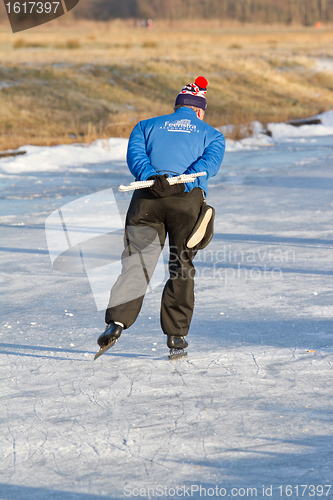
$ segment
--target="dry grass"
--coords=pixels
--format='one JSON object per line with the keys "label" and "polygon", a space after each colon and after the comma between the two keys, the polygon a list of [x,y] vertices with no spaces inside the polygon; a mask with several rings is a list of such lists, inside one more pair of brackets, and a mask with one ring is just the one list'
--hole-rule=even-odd
{"label": "dry grass", "polygon": [[333,72],[321,70],[316,61],[333,57],[333,30],[329,28],[321,29],[226,25],[221,26],[219,22],[155,23],[153,30],[135,28],[131,22],[114,21],[109,23],[59,21],[15,35],[5,26],[0,27],[0,150],[17,147],[26,143],[47,145],[92,140],[98,137],[128,136],[136,121],[152,116],[170,112],[177,94],[184,84],[194,80],[197,75],[203,74],[210,80],[206,119],[213,127],[231,123],[236,125],[234,138],[244,133],[240,125],[256,119],[264,123],[308,116],[333,107]]}

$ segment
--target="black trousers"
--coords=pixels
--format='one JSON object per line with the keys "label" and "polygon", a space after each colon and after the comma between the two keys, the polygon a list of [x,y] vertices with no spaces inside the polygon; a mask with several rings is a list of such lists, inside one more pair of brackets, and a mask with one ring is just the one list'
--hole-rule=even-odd
{"label": "black trousers", "polygon": [[150,194],[148,189],[142,189],[134,192],[127,214],[124,243],[125,249],[122,255],[122,271],[111,291],[109,304],[105,316],[106,323],[117,321],[123,323],[126,330],[134,323],[141,309],[144,296],[168,234],[170,250],[169,267],[170,276],[164,288],[161,306],[161,326],[164,333],[170,335],[186,336],[189,330],[194,304],[194,276],[195,272],[193,260],[197,252],[186,248],[185,243],[197,220],[204,200],[203,191],[199,188],[195,188],[189,192],[165,198],[155,198]]}

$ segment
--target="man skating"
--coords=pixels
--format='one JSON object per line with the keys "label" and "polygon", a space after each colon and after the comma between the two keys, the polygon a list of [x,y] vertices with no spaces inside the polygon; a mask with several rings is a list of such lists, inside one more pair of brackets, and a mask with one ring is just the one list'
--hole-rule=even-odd
{"label": "man skating", "polygon": [[[142,121],[135,126],[129,139],[127,161],[130,170],[137,181],[154,180],[154,185],[150,188],[141,189],[134,192],[127,214],[125,228],[125,249],[122,256],[122,272],[112,289],[105,319],[107,327],[98,339],[98,344],[102,348],[117,341],[123,330],[129,328],[135,321],[140,311],[146,290],[168,233],[170,251],[169,270],[170,276],[164,288],[161,306],[161,328],[167,336],[167,344],[170,349],[184,349],[188,345],[185,338],[188,333],[193,312],[194,302],[194,276],[195,272],[193,261],[199,247],[200,238],[207,237],[208,228],[214,209],[207,210],[204,197],[207,193],[207,180],[218,172],[224,156],[225,142],[223,135],[203,121],[206,105],[207,80],[203,77],[198,77],[195,82],[184,87],[177,97],[174,113]],[[193,174],[206,171],[206,176],[199,177],[192,183],[170,185],[166,178],[186,174]],[[197,242],[195,246],[188,241]]]}

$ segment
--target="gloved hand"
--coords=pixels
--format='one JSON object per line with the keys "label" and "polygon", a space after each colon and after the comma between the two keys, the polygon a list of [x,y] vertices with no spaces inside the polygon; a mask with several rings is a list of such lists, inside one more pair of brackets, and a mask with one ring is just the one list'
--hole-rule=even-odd
{"label": "gloved hand", "polygon": [[150,192],[154,197],[159,198],[169,197],[170,196],[183,193],[185,190],[185,186],[182,182],[181,184],[170,185],[167,180],[168,174],[152,176],[148,180],[154,180],[154,184],[150,189],[149,187]]}

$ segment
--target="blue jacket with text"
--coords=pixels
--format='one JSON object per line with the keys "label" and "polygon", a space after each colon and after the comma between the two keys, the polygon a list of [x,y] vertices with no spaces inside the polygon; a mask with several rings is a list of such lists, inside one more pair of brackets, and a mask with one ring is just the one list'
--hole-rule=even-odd
{"label": "blue jacket with text", "polygon": [[225,149],[225,139],[221,133],[209,125],[197,118],[196,114],[191,108],[181,107],[171,114],[140,121],[133,130],[129,140],[127,155],[127,161],[130,171],[138,181],[143,181],[156,174],[169,174],[169,176],[202,172],[206,171],[207,175],[196,179],[194,183],[186,183],[185,188],[186,192],[198,186],[207,194],[207,179],[217,174],[223,160]]}

